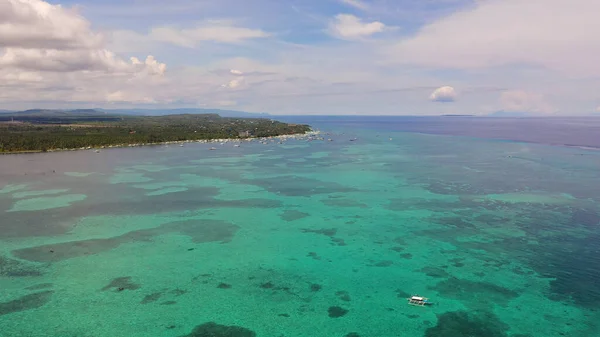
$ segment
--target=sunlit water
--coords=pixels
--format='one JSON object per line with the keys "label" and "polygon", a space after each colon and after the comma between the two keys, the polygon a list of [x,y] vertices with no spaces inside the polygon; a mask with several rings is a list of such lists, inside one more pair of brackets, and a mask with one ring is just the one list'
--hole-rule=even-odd
{"label": "sunlit water", "polygon": [[[363,336],[498,337],[600,336],[600,237],[598,201],[600,197],[600,151],[507,141],[401,132],[406,125],[340,121],[317,122],[325,141],[296,140],[279,143],[207,144],[193,144],[104,150],[99,153],[85,151],[0,157],[0,336],[120,337],[177,336]],[[426,308],[407,305],[407,295],[427,296],[435,304]],[[210,335],[208,322],[240,328]]]}

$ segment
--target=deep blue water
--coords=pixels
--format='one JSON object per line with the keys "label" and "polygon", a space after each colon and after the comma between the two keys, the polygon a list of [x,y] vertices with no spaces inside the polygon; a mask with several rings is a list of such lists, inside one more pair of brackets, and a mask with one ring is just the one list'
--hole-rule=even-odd
{"label": "deep blue water", "polygon": [[547,117],[513,118],[463,117],[435,116],[428,117],[408,116],[277,116],[276,119],[306,123],[320,129],[329,129],[333,126],[344,128],[364,128],[385,131],[396,131],[474,137],[480,138],[509,140],[554,145],[600,148],[600,117]]}

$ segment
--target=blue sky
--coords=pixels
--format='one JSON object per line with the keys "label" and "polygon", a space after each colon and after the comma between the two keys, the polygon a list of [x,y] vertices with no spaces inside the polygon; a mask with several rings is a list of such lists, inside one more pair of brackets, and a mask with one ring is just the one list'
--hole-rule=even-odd
{"label": "blue sky", "polygon": [[172,0],[167,2],[151,0],[7,0],[0,12],[0,74],[4,89],[0,94],[0,109],[83,107],[123,108],[132,107],[160,108],[187,107],[219,108],[282,114],[488,114],[496,111],[525,112],[537,115],[583,115],[595,113],[600,106],[600,68],[596,66],[600,45],[600,24],[593,14],[600,12],[600,2],[593,0],[394,0]]}

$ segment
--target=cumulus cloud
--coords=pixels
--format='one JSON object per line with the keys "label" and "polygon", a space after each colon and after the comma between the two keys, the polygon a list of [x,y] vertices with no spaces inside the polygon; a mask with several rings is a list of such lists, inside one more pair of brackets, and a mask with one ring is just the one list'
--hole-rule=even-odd
{"label": "cumulus cloud", "polygon": [[102,36],[91,31],[89,22],[72,10],[65,9],[58,5],[53,5],[40,0],[3,0],[0,4],[0,47],[26,48],[69,49],[96,48],[102,44]]}
{"label": "cumulus cloud", "polygon": [[455,101],[457,95],[455,90],[453,87],[449,86],[442,86],[444,87],[437,88],[430,96],[430,100],[434,101],[435,102],[451,102]]}
{"label": "cumulus cloud", "polygon": [[103,95],[104,87],[119,87],[124,83],[135,84],[130,81],[140,81],[136,85],[143,87],[152,81],[150,77],[164,75],[167,66],[149,55],[143,62],[133,57],[127,60],[121,58],[113,52],[105,48],[103,36],[93,31],[89,22],[74,10],[40,0],[0,0],[0,76],[4,81],[3,86],[13,88],[21,88],[29,91],[17,95],[7,90],[0,97],[4,101],[11,99],[30,100],[64,99],[63,92],[68,93],[67,100],[115,100],[119,95]]}
{"label": "cumulus cloud", "polygon": [[233,89],[237,88],[241,86],[245,83],[245,81],[244,77],[239,77],[230,81],[227,84],[223,84],[222,87]]}
{"label": "cumulus cloud", "polygon": [[253,29],[235,26],[232,22],[225,20],[209,20],[194,28],[184,29],[180,29],[172,27],[156,27],[151,30],[150,37],[155,40],[165,42],[184,47],[193,48],[205,41],[225,43],[238,43],[248,39],[265,38],[271,34],[259,29]]}
{"label": "cumulus cloud", "polygon": [[377,33],[383,32],[386,28],[385,24],[378,21],[367,23],[364,22],[359,18],[353,15],[347,14],[339,14],[330,22],[328,30],[331,35],[343,39],[358,39],[367,37]]}
{"label": "cumulus cloud", "polygon": [[232,69],[231,68],[230,73],[237,76],[242,76],[244,73],[242,71],[234,69]]}
{"label": "cumulus cloud", "polygon": [[597,56],[600,52],[600,37],[592,32],[600,32],[600,21],[597,16],[600,11],[600,1],[592,0],[489,0],[475,1],[475,5],[422,27],[415,36],[401,41],[391,49],[389,57],[392,62],[396,62],[438,67],[461,68],[493,67],[511,64],[531,64],[571,74],[586,76],[593,75],[600,75],[600,69],[597,65]]}
{"label": "cumulus cloud", "polygon": [[156,100],[151,97],[145,96],[134,92],[120,91],[121,90],[109,93],[106,97],[106,101],[110,103],[142,103],[147,104],[152,103],[156,103]]}
{"label": "cumulus cloud", "polygon": [[520,112],[539,113],[548,114],[557,112],[557,109],[547,102],[542,94],[518,90],[510,90],[502,93],[500,99],[503,111],[512,112]]}
{"label": "cumulus cloud", "polygon": [[360,0],[340,0],[340,2],[349,6],[362,10],[366,10],[370,7],[366,3]]}

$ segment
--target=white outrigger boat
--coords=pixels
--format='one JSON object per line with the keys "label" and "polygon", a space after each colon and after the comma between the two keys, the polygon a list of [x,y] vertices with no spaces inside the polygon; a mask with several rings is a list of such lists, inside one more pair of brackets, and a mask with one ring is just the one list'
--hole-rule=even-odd
{"label": "white outrigger boat", "polygon": [[408,304],[418,306],[423,306],[432,305],[428,298],[423,297],[416,295],[415,296],[411,296],[411,297],[406,300],[408,300]]}

